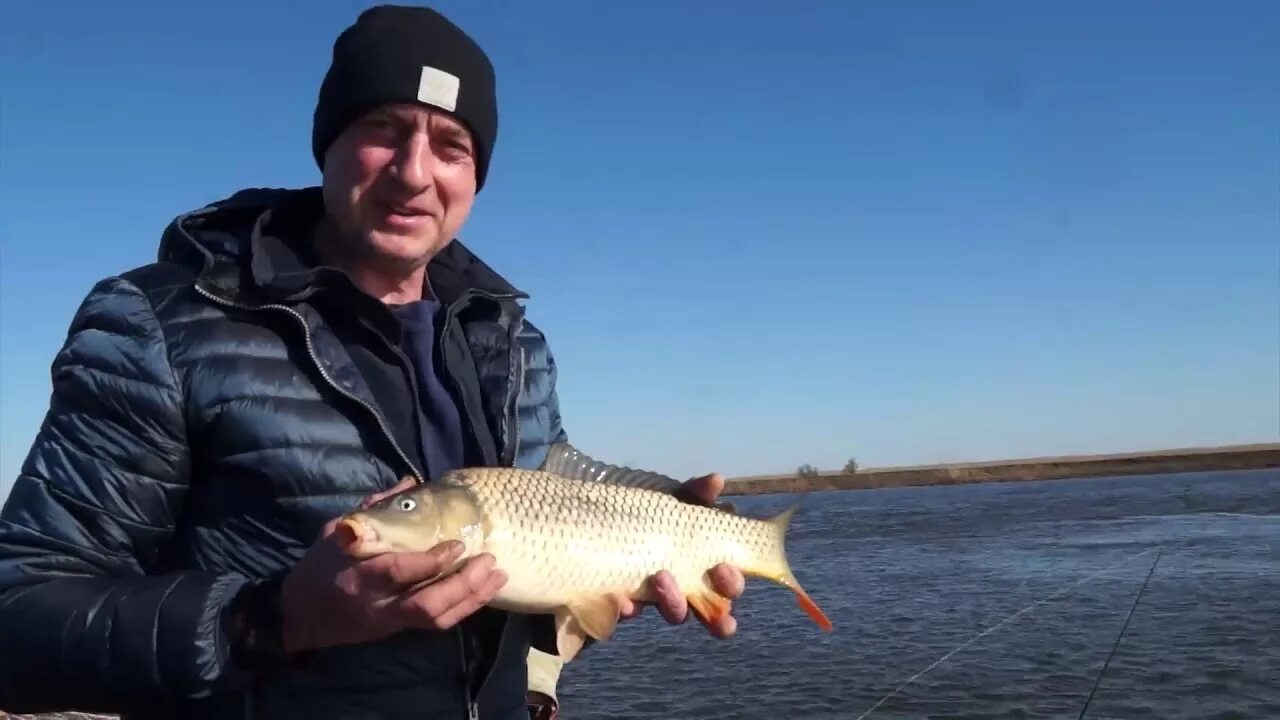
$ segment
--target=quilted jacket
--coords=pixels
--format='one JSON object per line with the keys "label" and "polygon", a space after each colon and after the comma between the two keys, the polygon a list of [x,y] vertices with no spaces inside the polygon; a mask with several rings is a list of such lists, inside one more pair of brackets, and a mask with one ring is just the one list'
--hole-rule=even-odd
{"label": "quilted jacket", "polygon": [[[485,610],[447,632],[406,631],[383,641],[319,650],[295,666],[264,673],[247,672],[230,661],[224,612],[238,589],[282,573],[308,549],[326,521],[408,474],[429,482],[417,447],[413,379],[394,316],[380,302],[356,290],[345,274],[318,264],[298,238],[320,211],[319,190],[248,190],[175,219],[162,234],[157,261],[98,282],[75,313],[64,345],[53,362],[51,406],[0,516],[0,709],[15,712],[69,709],[122,713],[128,718],[525,718],[526,654],[530,645],[547,648],[548,618]],[[544,337],[524,316],[521,294],[456,240],[428,266],[432,291],[442,302],[438,357],[463,416],[468,463],[537,467],[553,443],[565,441],[555,391],[556,369]]]}

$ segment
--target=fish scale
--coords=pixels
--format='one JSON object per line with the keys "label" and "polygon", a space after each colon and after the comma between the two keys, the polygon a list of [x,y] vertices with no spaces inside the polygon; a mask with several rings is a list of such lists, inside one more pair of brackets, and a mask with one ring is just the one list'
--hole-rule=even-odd
{"label": "fish scale", "polygon": [[[579,483],[550,474],[531,471],[493,471],[475,474],[471,485],[485,510],[485,518],[494,527],[512,526],[531,533],[541,525],[541,544],[528,543],[528,535],[521,533],[495,533],[485,548],[499,559],[498,564],[524,592],[503,599],[536,607],[546,602],[569,601],[585,588],[631,596],[646,578],[665,568],[672,572],[681,587],[705,585],[704,570],[722,562],[741,566],[767,554],[773,527],[719,511],[683,503],[670,496],[644,489]],[[554,508],[554,515],[539,507]],[[539,496],[550,500],[539,504]],[[503,502],[509,495],[514,502]]]}
{"label": "fish scale", "polygon": [[571,658],[588,638],[607,640],[619,618],[618,596],[637,601],[654,602],[646,580],[662,569],[671,573],[694,612],[710,621],[729,613],[730,601],[716,592],[707,572],[721,562],[736,567],[747,576],[765,578],[791,589],[805,612],[826,631],[831,623],[793,577],[785,555],[785,537],[795,506],[768,520],[748,517],[719,508],[688,503],[660,490],[562,476],[545,470],[482,467],[451,471],[435,483],[412,487],[344,518],[344,550],[357,557],[385,552],[425,550],[450,539],[462,540],[467,549],[451,571],[478,554],[491,553],[509,579],[489,604],[508,611],[556,614],[561,656]]}

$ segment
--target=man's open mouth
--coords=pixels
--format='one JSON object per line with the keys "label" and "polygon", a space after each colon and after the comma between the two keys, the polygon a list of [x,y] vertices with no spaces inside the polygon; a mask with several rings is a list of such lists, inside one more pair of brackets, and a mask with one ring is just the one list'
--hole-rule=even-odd
{"label": "man's open mouth", "polygon": [[418,217],[430,215],[428,211],[421,209],[405,206],[392,205],[382,204],[382,208],[391,214],[404,217]]}

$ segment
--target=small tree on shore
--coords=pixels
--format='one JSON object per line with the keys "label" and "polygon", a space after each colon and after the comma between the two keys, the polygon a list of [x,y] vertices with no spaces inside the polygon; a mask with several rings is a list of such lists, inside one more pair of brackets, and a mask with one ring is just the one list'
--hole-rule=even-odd
{"label": "small tree on shore", "polygon": [[856,459],[851,457],[844,466],[843,470],[845,474],[849,474],[851,475],[856,473],[859,467]]}
{"label": "small tree on shore", "polygon": [[797,471],[798,476],[803,477],[813,477],[818,475],[818,469],[814,466],[810,464],[804,464],[799,467]]}

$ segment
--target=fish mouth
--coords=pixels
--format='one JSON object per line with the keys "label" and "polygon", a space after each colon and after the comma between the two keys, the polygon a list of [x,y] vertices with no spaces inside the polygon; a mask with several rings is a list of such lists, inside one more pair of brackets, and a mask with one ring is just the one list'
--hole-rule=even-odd
{"label": "fish mouth", "polygon": [[349,555],[356,556],[367,554],[367,550],[379,540],[376,531],[365,523],[354,517],[347,517],[340,522],[334,530],[340,550]]}

